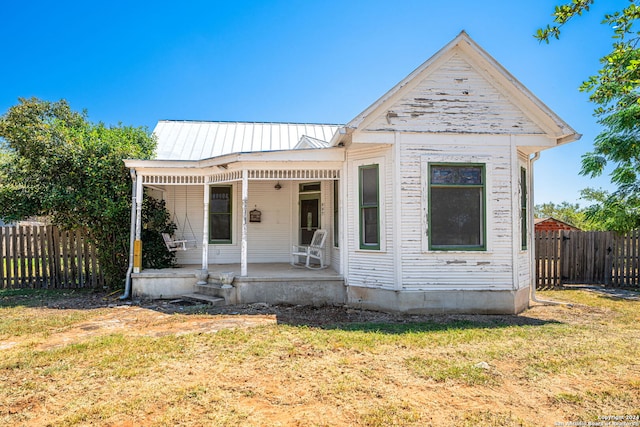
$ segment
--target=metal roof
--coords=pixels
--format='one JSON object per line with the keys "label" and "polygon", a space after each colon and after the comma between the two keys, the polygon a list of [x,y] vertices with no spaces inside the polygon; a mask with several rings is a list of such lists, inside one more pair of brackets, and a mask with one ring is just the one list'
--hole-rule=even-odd
{"label": "metal roof", "polygon": [[305,135],[303,135],[298,142],[293,148],[296,149],[320,148],[326,148],[330,147],[330,142],[322,140]]}
{"label": "metal roof", "polygon": [[254,152],[284,150],[294,149],[303,138],[323,141],[328,143],[341,126],[331,124],[302,124],[280,123],[181,121],[159,121],[154,130],[157,140],[157,160],[200,160],[228,154]]}

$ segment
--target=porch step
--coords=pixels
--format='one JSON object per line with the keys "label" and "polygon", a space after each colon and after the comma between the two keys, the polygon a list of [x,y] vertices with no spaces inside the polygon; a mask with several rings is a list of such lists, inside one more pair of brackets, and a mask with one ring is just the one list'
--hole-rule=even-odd
{"label": "porch step", "polygon": [[218,297],[204,294],[200,293],[189,293],[191,294],[186,294],[181,297],[190,300],[199,302],[203,302],[215,306],[221,306],[225,305],[225,299]]}

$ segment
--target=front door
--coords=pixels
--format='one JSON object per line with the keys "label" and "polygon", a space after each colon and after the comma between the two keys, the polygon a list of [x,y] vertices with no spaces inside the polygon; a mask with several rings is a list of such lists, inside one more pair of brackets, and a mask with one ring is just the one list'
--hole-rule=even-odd
{"label": "front door", "polygon": [[320,228],[320,210],[321,202],[320,183],[307,183],[300,184],[299,203],[299,244],[304,245],[309,245],[316,229]]}

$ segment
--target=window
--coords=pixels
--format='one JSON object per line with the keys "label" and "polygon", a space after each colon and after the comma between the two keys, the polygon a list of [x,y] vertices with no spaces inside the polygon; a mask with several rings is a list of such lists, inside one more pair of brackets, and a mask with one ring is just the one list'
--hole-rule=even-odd
{"label": "window", "polygon": [[439,250],[485,250],[485,167],[481,164],[429,164],[429,215],[430,249]]}
{"label": "window", "polygon": [[316,192],[320,192],[321,190],[321,186],[319,182],[315,182],[311,183],[303,183],[299,185],[299,192],[301,193]]}
{"label": "window", "polygon": [[525,168],[521,168],[520,172],[520,183],[521,205],[521,247],[523,250],[527,250],[527,237],[528,239],[527,230],[527,185],[526,181],[527,177],[526,170]]}
{"label": "window", "polygon": [[378,164],[359,166],[359,201],[360,223],[360,249],[380,250],[380,237],[379,198],[379,169]]}
{"label": "window", "polygon": [[209,223],[210,238],[210,243],[232,243],[232,186],[213,186],[210,190]]}

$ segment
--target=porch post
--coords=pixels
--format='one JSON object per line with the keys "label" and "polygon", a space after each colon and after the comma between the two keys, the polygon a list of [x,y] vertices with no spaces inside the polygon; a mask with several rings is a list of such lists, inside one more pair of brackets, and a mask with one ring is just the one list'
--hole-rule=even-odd
{"label": "porch post", "polygon": [[247,223],[247,218],[248,214],[247,210],[248,198],[248,170],[244,169],[242,177],[242,225],[241,248],[241,276],[247,276],[247,236],[248,232]]}
{"label": "porch post", "polygon": [[204,188],[204,212],[202,247],[202,269],[208,269],[209,230],[209,214],[210,192],[210,187],[208,183],[205,183]]}
{"label": "porch post", "polygon": [[133,269],[134,273],[139,273],[142,269],[142,244],[141,240],[142,218],[143,191],[142,176],[138,176],[136,182],[136,221],[135,230],[134,253],[134,267]]}

